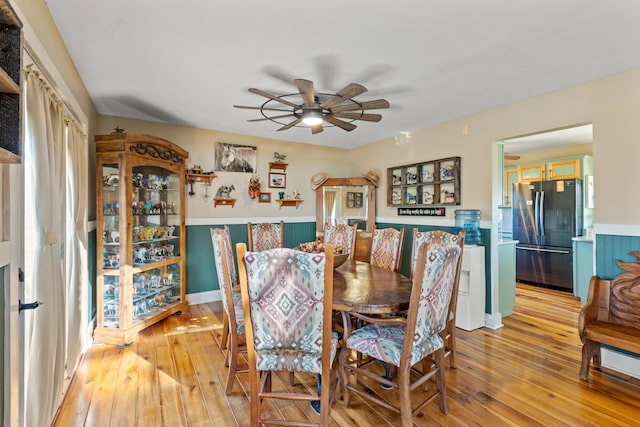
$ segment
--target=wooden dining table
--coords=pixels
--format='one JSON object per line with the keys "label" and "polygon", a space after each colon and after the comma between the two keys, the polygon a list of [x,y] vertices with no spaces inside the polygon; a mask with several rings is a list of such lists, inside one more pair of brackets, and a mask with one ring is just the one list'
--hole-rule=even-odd
{"label": "wooden dining table", "polygon": [[397,314],[408,309],[411,295],[412,281],[407,277],[396,272],[373,266],[369,263],[352,260],[348,260],[343,264],[335,269],[333,277],[333,310],[342,312],[343,324],[345,336],[349,336],[352,329],[350,313],[354,312],[369,315],[392,315]]}

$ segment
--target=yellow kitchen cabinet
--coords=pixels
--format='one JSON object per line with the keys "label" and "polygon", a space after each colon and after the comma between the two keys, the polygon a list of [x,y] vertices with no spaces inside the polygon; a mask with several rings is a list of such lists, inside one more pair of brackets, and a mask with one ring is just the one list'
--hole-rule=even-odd
{"label": "yellow kitchen cabinet", "polygon": [[549,179],[554,180],[559,180],[577,178],[581,178],[580,163],[580,159],[575,159],[571,160],[559,161],[549,163]]}
{"label": "yellow kitchen cabinet", "polygon": [[541,163],[539,164],[535,164],[519,166],[519,181],[525,181],[529,182],[534,181],[541,181],[546,179],[545,177],[546,163]]}

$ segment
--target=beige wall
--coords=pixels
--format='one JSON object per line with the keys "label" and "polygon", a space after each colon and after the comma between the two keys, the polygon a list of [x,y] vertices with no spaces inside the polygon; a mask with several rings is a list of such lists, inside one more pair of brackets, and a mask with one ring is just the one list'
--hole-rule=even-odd
{"label": "beige wall", "polygon": [[[309,187],[310,177],[319,172],[327,172],[333,177],[343,177],[349,170],[349,158],[347,150],[255,137],[244,135],[165,124],[147,121],[124,119],[119,117],[99,116],[97,134],[108,134],[117,126],[124,128],[126,132],[149,134],[165,138],[179,145],[190,153],[187,163],[188,168],[198,163],[206,172],[214,169],[214,143],[221,142],[257,146],[258,170],[263,185],[262,192],[271,192],[272,203],[261,203],[248,197],[247,190],[251,173],[218,172],[209,191],[209,195],[214,195],[220,185],[234,185],[236,189],[230,196],[237,199],[235,207],[222,206],[214,207],[212,200],[206,203],[200,197],[204,192],[204,187],[197,184],[195,189],[197,196],[187,200],[187,219],[240,217],[265,218],[308,217],[315,218],[315,192]],[[268,163],[273,161],[273,152],[285,154],[288,165],[286,173],[286,189],[268,188]],[[279,208],[275,200],[279,191],[291,192],[299,189],[303,201],[297,209],[291,207]]]}
{"label": "beige wall", "polygon": [[[602,224],[636,224],[640,222],[637,213],[640,208],[640,198],[630,196],[628,188],[640,180],[640,169],[637,164],[640,153],[640,139],[634,126],[640,116],[640,68],[631,71],[453,121],[413,132],[411,142],[403,147],[396,147],[393,139],[385,140],[352,150],[349,154],[355,163],[359,159],[369,159],[368,165],[351,170],[353,174],[362,169],[374,169],[381,177],[379,191],[383,192],[386,185],[386,168],[403,164],[452,156],[461,156],[461,208],[474,208],[482,210],[482,220],[491,218],[492,178],[493,169],[498,167],[492,152],[492,142],[515,136],[589,122],[593,123],[593,147],[595,186],[595,222]],[[386,206],[386,198],[382,195],[377,198],[377,217],[394,217],[397,210]],[[461,136],[460,130],[463,125],[468,125],[468,136]],[[453,209],[448,209],[447,216],[453,218]]]}

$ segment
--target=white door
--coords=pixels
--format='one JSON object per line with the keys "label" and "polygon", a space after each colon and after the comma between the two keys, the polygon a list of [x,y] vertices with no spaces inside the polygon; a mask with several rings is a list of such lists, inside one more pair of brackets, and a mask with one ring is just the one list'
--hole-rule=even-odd
{"label": "white door", "polygon": [[0,369],[3,381],[2,422],[5,426],[17,426],[22,425],[23,401],[20,397],[23,391],[24,355],[24,318],[29,312],[20,313],[19,308],[23,290],[20,281],[21,272],[24,264],[23,204],[24,184],[23,165],[0,165],[2,172],[2,188],[0,199],[0,211],[2,226],[2,233],[0,241],[0,267],[3,271],[4,295],[4,337],[2,353],[4,358],[4,362]]}

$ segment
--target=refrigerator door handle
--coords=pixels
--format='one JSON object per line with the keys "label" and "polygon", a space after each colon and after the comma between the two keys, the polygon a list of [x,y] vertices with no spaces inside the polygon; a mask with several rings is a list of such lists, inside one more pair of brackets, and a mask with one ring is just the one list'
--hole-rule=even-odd
{"label": "refrigerator door handle", "polygon": [[535,234],[538,235],[540,234],[539,225],[539,198],[540,194],[537,190],[535,195],[534,212],[534,218],[535,230]]}
{"label": "refrigerator door handle", "polygon": [[545,234],[544,211],[544,201],[545,195],[544,191],[540,191],[539,213],[539,226],[540,232],[538,233],[542,236],[546,235]]}
{"label": "refrigerator door handle", "polygon": [[566,250],[556,250],[552,249],[534,248],[525,247],[517,246],[516,249],[521,250],[537,252],[557,253],[562,254],[570,254],[571,252],[572,251]]}

